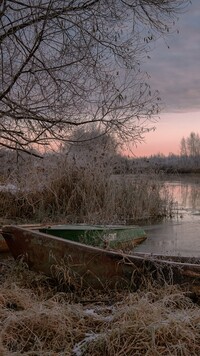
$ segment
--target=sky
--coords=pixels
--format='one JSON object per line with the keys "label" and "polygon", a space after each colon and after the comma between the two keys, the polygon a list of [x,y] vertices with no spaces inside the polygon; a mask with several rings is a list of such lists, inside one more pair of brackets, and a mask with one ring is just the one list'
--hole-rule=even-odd
{"label": "sky", "polygon": [[163,103],[163,107],[159,120],[155,123],[156,131],[146,134],[144,143],[138,145],[132,150],[136,156],[148,156],[160,153],[167,155],[171,153],[180,154],[180,142],[183,137],[188,137],[192,131],[200,134],[200,0],[192,0],[192,3],[183,14],[179,15],[179,18],[176,24],[174,33],[165,38],[161,38],[155,42],[152,50],[150,54],[151,59],[147,60],[144,64],[144,68],[150,74],[150,84],[153,90],[158,89]]}

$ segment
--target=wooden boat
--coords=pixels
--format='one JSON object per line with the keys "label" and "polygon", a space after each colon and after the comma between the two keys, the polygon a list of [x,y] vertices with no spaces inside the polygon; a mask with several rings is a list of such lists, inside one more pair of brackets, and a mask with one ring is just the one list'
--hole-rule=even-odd
{"label": "wooden boat", "polygon": [[[2,233],[2,229],[0,229],[0,253],[4,253],[5,251],[5,253],[9,252],[9,248],[4,238],[3,237]],[[22,227],[32,229],[38,229],[42,227],[42,225],[40,224],[28,224],[24,225],[19,225]]]}
{"label": "wooden boat", "polygon": [[141,227],[137,226],[110,225],[87,225],[83,224],[71,225],[55,225],[48,227],[39,228],[39,231],[45,233],[55,236],[63,238],[68,240],[102,248],[108,248],[122,250],[131,249],[145,240],[147,236],[145,232]]}
{"label": "wooden boat", "polygon": [[28,264],[29,268],[43,273],[57,279],[61,283],[65,282],[72,290],[82,287],[90,287],[98,289],[111,288],[128,288],[134,290],[140,287],[146,278],[151,278],[157,282],[162,283],[176,283],[183,285],[190,283],[193,286],[199,287],[200,283],[200,264],[196,261],[192,263],[172,261],[164,259],[125,254],[91,246],[68,240],[41,232],[15,226],[5,226],[2,232],[3,236],[7,243],[12,254],[15,259],[23,257],[24,261]]}
{"label": "wooden boat", "polygon": [[[71,225],[55,225],[47,226],[39,224],[20,225],[21,227],[26,228],[33,230],[39,230],[40,232],[47,233],[51,235],[78,242],[86,244],[103,248],[107,247],[124,251],[132,249],[139,244],[144,241],[147,237],[145,232],[142,228],[138,226],[104,225],[87,225],[83,224]],[[0,230],[0,252],[8,251],[9,250],[8,246],[6,242],[3,238]]]}

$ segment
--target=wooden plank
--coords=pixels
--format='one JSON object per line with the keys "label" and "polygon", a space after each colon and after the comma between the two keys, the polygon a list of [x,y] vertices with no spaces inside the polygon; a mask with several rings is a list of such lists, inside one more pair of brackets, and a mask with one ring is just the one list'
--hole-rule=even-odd
{"label": "wooden plank", "polygon": [[148,253],[137,252],[133,252],[133,255],[138,256],[149,259],[153,259],[153,260],[157,259],[162,260],[167,260],[176,262],[185,263],[200,264],[200,257],[186,256],[172,256],[160,254]]}

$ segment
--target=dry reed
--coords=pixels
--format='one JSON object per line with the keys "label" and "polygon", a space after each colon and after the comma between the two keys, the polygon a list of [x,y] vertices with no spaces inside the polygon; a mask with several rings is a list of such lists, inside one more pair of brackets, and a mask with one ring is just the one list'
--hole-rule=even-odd
{"label": "dry reed", "polygon": [[29,355],[40,356],[62,356],[66,355],[83,356],[157,355],[190,356],[200,354],[200,320],[199,299],[194,303],[189,294],[182,291],[180,287],[164,285],[162,288],[148,283],[135,293],[126,291],[119,293],[112,291],[101,293],[92,290],[71,292],[58,292],[57,288],[51,284],[49,278],[35,273],[28,270],[26,265],[21,262],[17,263],[9,259],[0,262],[1,276],[0,283],[1,287],[0,292],[0,355],[5,356]]}
{"label": "dry reed", "polygon": [[200,355],[200,313],[199,308],[192,303],[190,299],[174,288],[165,288],[164,293],[163,290],[157,290],[156,295],[152,299],[152,293],[140,295],[138,299],[138,294],[130,295],[125,298],[117,310],[111,323],[98,338],[88,343],[85,355],[92,355],[96,356],[101,355],[117,356],[124,355],[167,355],[179,356]]}
{"label": "dry reed", "polygon": [[[86,356],[155,355],[191,356],[200,355],[200,320],[199,299],[194,303],[191,298],[178,287],[164,284],[162,288],[151,283],[151,278],[141,282],[142,287],[135,292],[106,291],[99,293],[90,289],[82,291],[79,284],[75,290],[63,288],[71,277],[62,266],[54,266],[54,276],[57,280],[57,285],[53,279],[29,271],[23,261],[17,262],[9,259],[0,262],[0,355],[5,356],[32,355],[43,356]],[[155,175],[147,177],[138,176],[136,180],[123,175],[113,176],[109,168],[101,165],[80,167],[63,159],[55,162],[50,167],[44,164],[42,169],[23,170],[17,177],[17,188],[16,192],[0,191],[0,216],[9,219],[28,221],[45,221],[101,223],[133,223],[141,219],[154,219],[171,214],[171,202],[167,195],[160,197],[162,186]]]}
{"label": "dry reed", "polygon": [[41,222],[52,222],[93,223],[97,224],[116,223],[130,224],[135,223],[141,220],[153,220],[171,215],[172,208],[171,203],[171,199],[167,196],[167,192],[161,196],[162,185],[158,175],[154,174],[148,174],[148,177],[140,174],[132,176],[123,175],[113,175],[112,170],[109,165],[105,166],[101,164],[89,165],[81,167],[74,162],[72,163],[62,157],[49,166],[48,162],[44,161],[42,170],[32,167],[22,170],[21,174],[13,177],[11,183],[16,183],[17,191],[0,191],[0,216],[4,218],[20,221]]}

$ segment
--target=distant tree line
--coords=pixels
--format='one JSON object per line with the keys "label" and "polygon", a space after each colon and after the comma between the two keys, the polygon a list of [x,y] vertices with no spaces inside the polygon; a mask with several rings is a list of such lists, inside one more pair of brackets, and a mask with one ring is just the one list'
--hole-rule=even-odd
{"label": "distant tree line", "polygon": [[135,160],[140,169],[144,171],[152,169],[169,173],[200,173],[200,137],[198,133],[191,132],[189,136],[181,138],[180,147],[180,154],[176,155],[176,154],[171,153],[167,156],[161,153],[156,154],[149,157],[145,157],[139,158]]}
{"label": "distant tree line", "polygon": [[181,141],[180,148],[180,152],[181,156],[185,156],[196,157],[200,156],[200,137],[198,133],[191,132],[189,136],[187,138],[183,137]]}
{"label": "distant tree line", "polygon": [[8,178],[20,172],[25,172],[27,166],[32,167],[40,172],[46,170],[46,168],[65,157],[68,162],[73,164],[82,169],[97,167],[101,168],[102,172],[109,167],[109,172],[115,174],[129,174],[142,173],[151,171],[171,173],[200,173],[200,138],[198,133],[191,132],[188,137],[181,139],[180,146],[180,154],[176,155],[172,153],[167,156],[160,153],[147,157],[127,157],[123,155],[121,148],[115,136],[107,134],[101,135],[101,131],[95,130],[88,130],[81,128],[70,136],[70,143],[66,143],[60,147],[60,151],[46,153],[43,160],[39,160],[35,158],[36,152],[30,158],[23,152],[12,152],[7,149],[0,149],[0,153],[1,175]]}

